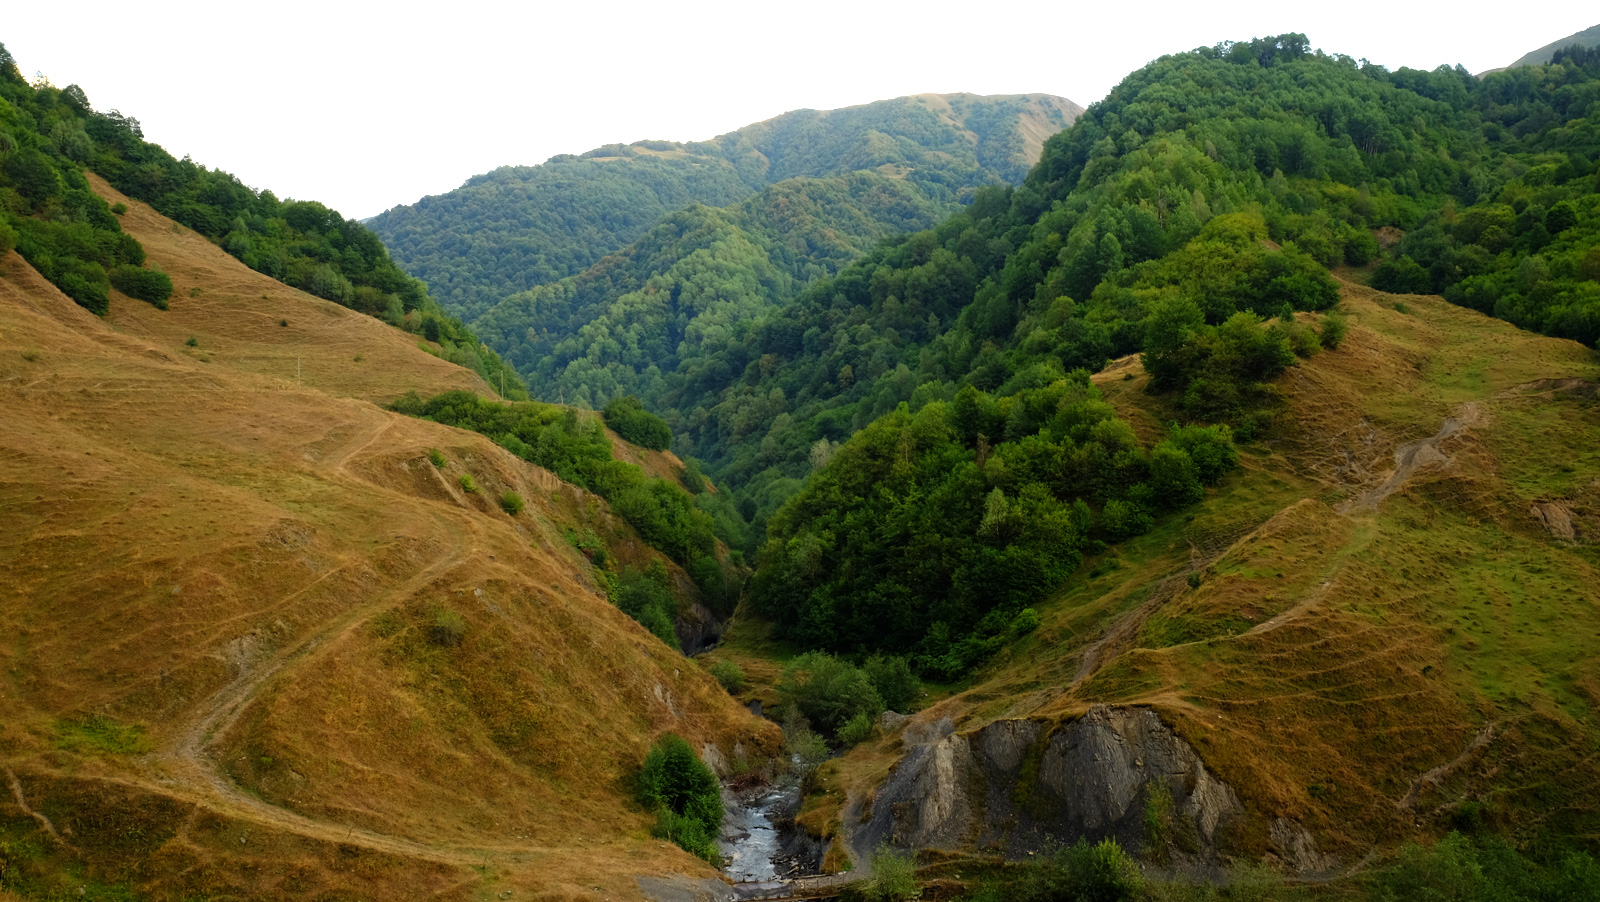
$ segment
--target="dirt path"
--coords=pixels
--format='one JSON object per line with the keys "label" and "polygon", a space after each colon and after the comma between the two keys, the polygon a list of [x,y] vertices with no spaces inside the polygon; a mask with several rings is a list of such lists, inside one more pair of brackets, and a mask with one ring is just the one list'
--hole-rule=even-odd
{"label": "dirt path", "polygon": [[[527,846],[470,849],[436,846],[334,822],[318,820],[263,801],[243,791],[223,773],[209,751],[212,741],[228,732],[267,686],[309,666],[375,616],[403,602],[467,560],[478,527],[465,517],[446,516],[441,529],[453,542],[407,580],[326,624],[309,636],[264,661],[253,661],[247,647],[236,649],[231,656],[240,670],[235,679],[205,702],[160,757],[180,787],[196,796],[196,801],[238,819],[329,842],[358,846],[398,856],[451,864],[482,864],[485,854],[548,851]],[[387,420],[358,443],[351,442],[337,460],[323,464],[340,477],[360,482],[348,469],[355,460],[393,427]]]}
{"label": "dirt path", "polygon": [[1437,464],[1444,465],[1451,461],[1451,457],[1437,449],[1440,443],[1468,429],[1482,424],[1484,417],[1477,402],[1468,402],[1459,406],[1453,415],[1446,418],[1438,432],[1432,436],[1402,445],[1394,453],[1395,468],[1381,484],[1369,489],[1354,499],[1343,503],[1336,509],[1339,513],[1348,514],[1354,511],[1375,511],[1382,501],[1403,487],[1418,470]]}

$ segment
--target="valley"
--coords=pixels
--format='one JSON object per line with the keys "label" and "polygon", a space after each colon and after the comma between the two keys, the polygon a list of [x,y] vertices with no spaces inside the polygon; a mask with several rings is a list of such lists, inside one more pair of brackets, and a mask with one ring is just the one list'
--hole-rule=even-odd
{"label": "valley", "polygon": [[1085,109],[1054,95],[923,94],[830,111],[799,110],[694,144],[644,140],[497,170],[363,224],[173,155],[145,139],[138,121],[21,71],[0,55],[0,902],[24,899],[860,900],[864,902],[1253,900],[1587,902],[1600,888],[1600,50],[1556,42],[1503,71],[1385,69],[1286,33],[1159,56]]}

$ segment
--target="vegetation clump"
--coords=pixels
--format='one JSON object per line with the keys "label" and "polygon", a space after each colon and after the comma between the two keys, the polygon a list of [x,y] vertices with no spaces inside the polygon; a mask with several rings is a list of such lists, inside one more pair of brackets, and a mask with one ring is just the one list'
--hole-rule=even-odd
{"label": "vegetation clump", "polygon": [[525,504],[524,499],[517,492],[508,490],[501,495],[500,500],[500,505],[503,511],[509,515],[514,516],[519,514],[524,510]]}
{"label": "vegetation clump", "polygon": [[723,660],[712,664],[709,669],[709,673],[731,694],[736,695],[744,689],[747,677],[743,669],[735,662]]}
{"label": "vegetation clump", "polygon": [[644,409],[638,398],[631,396],[621,396],[610,401],[605,407],[603,413],[607,425],[626,441],[653,450],[663,451],[670,447],[672,436],[671,430],[664,420]]}
{"label": "vegetation clump", "polygon": [[697,756],[686,740],[674,733],[665,733],[654,742],[637,777],[637,794],[641,803],[656,813],[657,819],[654,835],[671,840],[687,851],[718,867],[723,863],[716,843],[724,816],[720,786],[714,774]]}
{"label": "vegetation clump", "polygon": [[659,561],[654,561],[644,572],[628,566],[615,579],[610,598],[617,607],[671,647],[679,647],[674,625],[677,611],[677,602],[671,588],[671,580],[664,566]]}
{"label": "vegetation clump", "polygon": [[109,280],[113,287],[130,297],[148,302],[159,309],[168,309],[168,300],[173,292],[173,285],[169,276],[162,271],[143,268],[127,264],[123,264],[110,269]]}

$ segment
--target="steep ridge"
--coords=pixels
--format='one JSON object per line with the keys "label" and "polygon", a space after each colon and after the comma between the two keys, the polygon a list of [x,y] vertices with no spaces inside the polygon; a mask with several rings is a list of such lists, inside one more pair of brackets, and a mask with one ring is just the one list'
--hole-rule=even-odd
{"label": "steep ridge", "polygon": [[[1290,369],[1278,382],[1286,400],[1281,438],[1244,451],[1244,464],[1198,512],[1093,560],[1040,609],[1042,627],[1001,654],[970,688],[904,721],[888,716],[879,737],[824,768],[810,823],[826,824],[859,862],[879,843],[1024,856],[1045,841],[1110,836],[1158,865],[1205,875],[1233,858],[1277,860],[1287,871],[1318,878],[1341,874],[1404,841],[1440,834],[1471,808],[1528,848],[1551,848],[1594,835],[1600,816],[1595,749],[1600,747],[1600,685],[1592,675],[1600,641],[1600,474],[1591,439],[1600,425],[1600,360],[1577,343],[1535,336],[1431,296],[1391,296],[1346,280],[1341,305],[1354,324],[1345,342]],[[1171,414],[1150,394],[1136,358],[1096,376],[1107,397],[1138,428],[1158,433]]]}
{"label": "steep ridge", "polygon": [[[593,530],[620,560],[642,563],[654,554],[596,498],[472,434],[397,415],[374,406],[407,390],[488,389],[475,375],[418,349],[414,337],[256,274],[206,241],[95,181],[97,191],[130,207],[122,222],[178,287],[166,313],[113,293],[110,315],[99,320],[56,291],[13,252],[0,261],[0,390],[7,399],[0,440],[9,464],[0,480],[0,566],[8,575],[0,595],[0,753],[10,786],[0,797],[0,843],[35,889],[126,885],[154,898],[311,896],[347,893],[386,898],[455,898],[502,893],[638,897],[633,874],[711,874],[707,866],[648,834],[649,816],[631,803],[625,779],[656,733],[671,729],[734,760],[771,753],[775,730],[737,705],[707,676],[610,605],[566,531]],[[509,489],[527,498],[527,510],[512,518],[493,500]],[[430,448],[444,452],[442,471],[427,459]],[[478,492],[462,490],[462,473],[475,476]]]}
{"label": "steep ridge", "polygon": [[386,211],[369,221],[401,266],[424,280],[449,310],[472,321],[506,296],[572,276],[639,239],[668,214],[692,204],[726,207],[780,181],[797,178],[827,179],[862,170],[903,182],[932,216],[947,212],[962,194],[986,183],[1020,181],[1038,157],[1045,138],[1070,124],[1083,108],[1063,98],[1040,94],[988,96],[926,94],[828,111],[798,110],[701,142],[644,141],[603,146],[580,155],[560,155],[539,166],[508,166],[471,179],[454,191]]}

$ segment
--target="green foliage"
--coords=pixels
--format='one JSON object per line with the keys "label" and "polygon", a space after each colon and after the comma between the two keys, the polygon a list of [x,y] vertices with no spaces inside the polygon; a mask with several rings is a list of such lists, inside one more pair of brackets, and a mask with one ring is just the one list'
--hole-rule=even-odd
{"label": "green foliage", "polygon": [[464,473],[457,479],[462,490],[467,493],[476,493],[478,489],[474,477],[469,473]]}
{"label": "green foliage", "polygon": [[515,516],[521,513],[524,509],[525,505],[524,500],[517,492],[508,490],[502,494],[500,501],[500,505],[505,512],[511,516]]}
{"label": "green foliage", "polygon": [[431,448],[427,453],[429,461],[438,469],[443,469],[446,465],[446,459],[442,452],[435,448]]}
{"label": "green foliage", "polygon": [[1002,398],[967,386],[949,403],[935,401],[913,414],[904,406],[854,435],[769,522],[769,535],[747,593],[756,609],[772,619],[780,633],[810,647],[850,653],[880,651],[912,655],[918,670],[947,680],[964,674],[1025,628],[1012,626],[1021,613],[1058,586],[1079,564],[1092,519],[1089,504],[1102,505],[1100,528],[1113,540],[1140,533],[1153,525],[1152,505],[1183,506],[1203,495],[1202,476],[1212,481],[1237,463],[1226,428],[1181,430],[1148,453],[1139,448],[1130,425],[1117,419],[1084,372]]}
{"label": "green foliage", "polygon": [[715,544],[713,517],[696,507],[692,498],[678,486],[661,479],[647,479],[638,467],[615,460],[600,423],[591,415],[581,415],[575,410],[533,402],[492,402],[461,390],[423,400],[413,392],[397,400],[390,408],[398,412],[481,433],[522,458],[554,472],[559,478],[599,493],[651,545],[681,564],[690,565],[697,556],[709,555]]}
{"label": "green foliage", "polygon": [[846,748],[853,746],[870,737],[874,721],[865,711],[859,711],[852,718],[839,728],[837,736],[841,747]]}
{"label": "green foliage", "polygon": [[[912,671],[908,659],[902,656],[873,655],[865,661],[862,667],[887,709],[902,713],[908,713],[912,704],[921,693],[921,683]],[[1035,613],[1034,618],[1036,626],[1037,617]]]}
{"label": "green foliage", "polygon": [[198,347],[199,343],[197,337],[191,334],[185,341],[185,345],[188,347]]}
{"label": "green foliage", "polygon": [[111,285],[123,293],[136,299],[146,301],[160,309],[168,309],[168,300],[173,292],[173,285],[169,276],[164,272],[143,268],[129,264],[121,264],[111,269],[108,274]]}
{"label": "green foliage", "polygon": [[632,396],[621,396],[610,401],[605,407],[603,413],[607,425],[626,441],[652,450],[665,451],[670,447],[672,436],[671,430],[663,419],[645,410],[639,400]]}
{"label": "green foliage", "polygon": [[824,652],[808,652],[795,658],[786,665],[777,687],[785,704],[791,705],[811,723],[841,739],[840,731],[859,715],[866,718],[868,727],[884,709],[884,702],[865,671]]}
{"label": "green foliage", "polygon": [[671,647],[678,648],[678,641],[674,627],[677,605],[668,573],[658,561],[642,572],[629,566],[617,577],[611,600],[621,610],[637,621],[649,631]]}
{"label": "green foliage", "polygon": [[1475,840],[1453,832],[1428,849],[1414,844],[1403,848],[1394,866],[1381,874],[1375,882],[1373,896],[1377,902],[1517,902],[1584,900],[1591,902],[1600,898],[1600,866],[1590,855],[1579,852],[1549,855],[1544,865],[1522,856],[1496,836]]}
{"label": "green foliage", "polygon": [[714,663],[709,669],[709,673],[731,694],[737,694],[743,690],[746,684],[746,674],[739,665],[731,661],[724,660]]}
{"label": "green foliage", "polygon": [[1348,333],[1348,319],[1342,315],[1330,313],[1324,319],[1322,328],[1319,335],[1321,344],[1327,350],[1336,350],[1341,345]]}
{"label": "green foliage", "polygon": [[114,210],[91,191],[84,170],[91,169],[127,195],[149,203],[155,210],[215,242],[251,268],[317,296],[415,330],[425,315],[441,320],[442,355],[498,385],[503,377],[508,393],[526,397],[520,377],[430,297],[424,284],[399,270],[374,232],[314,201],[281,201],[269,191],[248,188],[233,175],[176,158],[145,139],[137,118],[95,111],[80,88],[55,89],[0,72],[0,220],[17,233],[16,247],[42,275],[83,306],[102,316],[108,309],[109,271],[131,287],[118,289],[162,307],[171,291],[159,273],[136,274],[146,258],[137,241],[123,232],[117,218],[126,208]]}
{"label": "green foliage", "polygon": [[1107,838],[1094,845],[1083,839],[1072,846],[1060,850],[1032,868],[1018,897],[1025,902],[1129,902],[1139,898],[1144,882],[1138,865],[1115,840]]}
{"label": "green foliage", "polygon": [[57,721],[54,725],[52,738],[56,747],[69,751],[88,751],[122,755],[142,754],[151,750],[152,744],[146,736],[142,726],[123,723],[107,715],[95,714],[75,719]]}
{"label": "green foliage", "polygon": [[[561,155],[535,167],[505,167],[472,179],[455,191],[381,213],[371,224],[408,270],[431,283],[448,308],[474,321],[508,295],[573,276],[641,238],[668,215],[698,203],[721,208],[744,201],[761,212],[776,264],[805,259],[791,270],[801,282],[831,270],[890,233],[928,227],[973,187],[1003,181],[1017,183],[1027,173],[1022,98],[949,97],[948,113],[923,99],[907,97],[842,110],[793,112],[705,141],[686,144],[652,141],[601,147],[580,155]],[[562,318],[555,340],[568,336],[579,325]],[[506,334],[520,337],[533,322],[508,323]],[[878,174],[879,167],[902,174],[894,179]],[[540,316],[540,328],[555,328]]]}
{"label": "green foliage", "polygon": [[724,815],[720,787],[714,774],[698,757],[684,739],[672,733],[665,733],[654,742],[636,779],[637,795],[641,803],[657,813],[658,819],[655,835],[672,840],[688,851],[719,867],[722,862],[716,844]]}
{"label": "green foliage", "polygon": [[435,617],[430,629],[430,637],[436,644],[446,647],[455,647],[460,645],[464,639],[467,631],[467,625],[465,619],[458,613],[452,610],[442,609],[436,613]]}
{"label": "green foliage", "polygon": [[886,844],[880,844],[873,852],[871,858],[871,876],[861,888],[862,895],[871,902],[907,902],[920,896],[920,888],[916,878],[916,866],[914,858],[910,854],[896,850]]}

